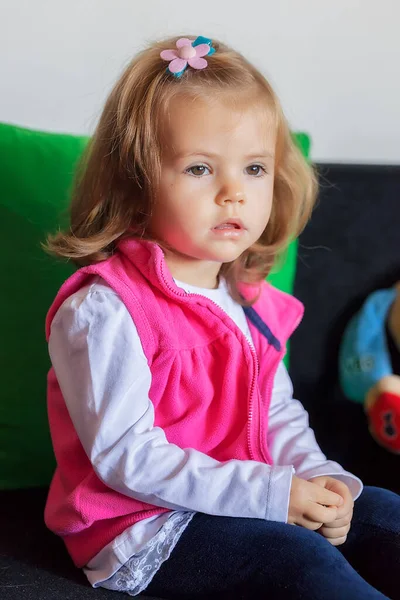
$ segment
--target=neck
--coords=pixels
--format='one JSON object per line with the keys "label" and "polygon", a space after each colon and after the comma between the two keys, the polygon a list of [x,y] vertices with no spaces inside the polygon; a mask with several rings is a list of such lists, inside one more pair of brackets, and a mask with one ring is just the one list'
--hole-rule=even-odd
{"label": "neck", "polygon": [[174,278],[184,283],[198,287],[213,289],[218,288],[218,275],[221,267],[220,263],[209,261],[203,261],[180,255],[178,256],[168,251],[165,251],[165,260],[171,273]]}

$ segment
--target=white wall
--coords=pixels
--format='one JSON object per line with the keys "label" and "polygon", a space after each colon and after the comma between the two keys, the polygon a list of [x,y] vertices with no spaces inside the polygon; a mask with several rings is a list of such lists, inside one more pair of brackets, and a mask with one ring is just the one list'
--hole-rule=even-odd
{"label": "white wall", "polygon": [[240,50],[267,74],[277,90],[293,129],[307,130],[313,136],[313,159],[324,161],[400,163],[400,0],[388,0],[226,0],[0,0],[0,120],[47,130],[82,133],[91,132],[108,91],[128,59],[148,41],[176,33],[200,34],[219,38]]}

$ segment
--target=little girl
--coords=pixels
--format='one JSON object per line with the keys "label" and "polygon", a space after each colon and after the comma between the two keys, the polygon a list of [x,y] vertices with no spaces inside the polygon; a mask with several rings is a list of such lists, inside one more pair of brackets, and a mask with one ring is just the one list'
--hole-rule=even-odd
{"label": "little girl", "polygon": [[136,595],[142,592],[162,598],[298,598],[330,600],[396,598],[396,567],[400,566],[400,497],[378,488],[363,488],[359,479],[322,455],[301,404],[293,399],[290,379],[282,362],[286,343],[303,316],[301,303],[264,282],[277,255],[300,233],[310,215],[317,190],[313,174],[293,143],[277,97],[264,77],[236,51],[203,37],[172,39],[151,46],[131,62],[111,92],[78,174],[72,205],[70,230],[48,238],[47,250],[72,260],[81,268],[62,286],[48,314],[46,327],[52,365],[48,379],[48,412],[57,465],[45,509],[46,526],[62,537],[75,564],[84,570],[91,584]]}

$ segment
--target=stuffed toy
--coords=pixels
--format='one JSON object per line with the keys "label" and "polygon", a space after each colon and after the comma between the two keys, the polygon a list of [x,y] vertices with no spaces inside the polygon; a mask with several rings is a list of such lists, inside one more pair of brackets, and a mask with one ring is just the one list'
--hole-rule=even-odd
{"label": "stuffed toy", "polygon": [[400,281],[395,287],[374,292],[366,300],[360,310],[347,325],[342,341],[339,358],[339,377],[344,394],[351,400],[363,404],[368,418],[370,432],[377,442],[393,453],[400,453]]}

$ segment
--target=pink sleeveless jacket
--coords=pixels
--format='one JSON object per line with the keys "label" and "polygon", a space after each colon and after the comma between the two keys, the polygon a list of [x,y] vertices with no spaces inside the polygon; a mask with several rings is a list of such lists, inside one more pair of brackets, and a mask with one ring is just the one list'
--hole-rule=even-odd
{"label": "pink sleeveless jacket", "polygon": [[[219,461],[232,459],[253,460],[271,464],[267,443],[268,411],[275,372],[284,354],[286,341],[301,320],[303,309],[300,302],[266,283],[262,284],[261,295],[252,308],[246,310],[255,352],[241,331],[227,314],[208,298],[194,294],[187,294],[175,285],[159,246],[147,241],[126,240],[120,243],[115,254],[106,261],[80,269],[64,283],[48,313],[46,323],[46,335],[48,340],[53,318],[64,301],[86,284],[93,275],[99,275],[118,293],[135,323],[152,376],[150,395],[155,411],[155,425],[163,429],[169,442],[198,450]],[[45,511],[45,520],[48,527],[62,537],[76,566],[82,567],[105,546],[128,527],[141,520],[168,510],[126,496],[106,486],[97,476],[82,446],[72,423],[53,368],[48,374],[48,414],[57,467],[51,483]],[[242,293],[247,298],[255,297],[256,287],[242,286]]]}

